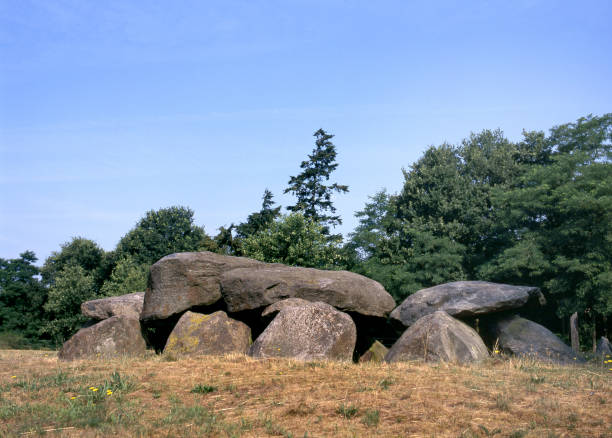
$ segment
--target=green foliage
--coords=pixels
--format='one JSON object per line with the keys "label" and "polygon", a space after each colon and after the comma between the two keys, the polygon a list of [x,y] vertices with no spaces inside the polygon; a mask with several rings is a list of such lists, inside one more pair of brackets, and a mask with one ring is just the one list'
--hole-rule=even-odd
{"label": "green foliage", "polygon": [[586,316],[592,327],[600,318],[612,316],[612,199],[612,167],[610,162],[612,138],[612,113],[599,117],[590,116],[552,129],[546,141],[551,152],[548,164],[533,167],[518,180],[512,190],[496,191],[496,201],[503,209],[504,226],[516,236],[515,240],[492,260],[481,267],[480,272],[489,278],[508,281],[522,279],[542,285],[554,301],[558,316],[564,318],[576,312]]}
{"label": "green foliage", "polygon": [[16,259],[0,259],[0,326],[4,332],[3,339],[12,345],[21,345],[37,338],[44,316],[42,307],[47,298],[47,292],[37,277],[41,271],[33,264],[38,260],[32,251],[26,251]]}
{"label": "green foliage", "polygon": [[49,286],[54,284],[56,276],[68,266],[79,266],[86,272],[90,273],[93,277],[95,284],[99,287],[110,272],[112,268],[112,258],[107,257],[107,254],[94,241],[81,237],[74,237],[72,240],[61,245],[61,251],[52,253],[46,260],[41,270],[42,279],[44,284]]}
{"label": "green foliage", "polygon": [[149,266],[137,264],[132,256],[125,256],[118,261],[113,270],[109,279],[105,281],[100,291],[101,296],[117,296],[146,290]]}
{"label": "green foliage", "polygon": [[328,269],[338,265],[340,261],[340,254],[339,239],[331,240],[324,232],[323,227],[311,219],[307,218],[299,212],[281,217],[273,222],[268,228],[248,237],[243,240],[243,252],[245,256],[254,258],[265,262],[282,263],[290,265]]}
{"label": "green foliage", "polygon": [[151,210],[119,241],[116,251],[118,257],[130,256],[138,265],[150,265],[167,255],[178,252],[184,252],[213,249],[214,244],[202,227],[193,224],[193,211],[189,208],[173,206],[155,211]]}
{"label": "green foliage", "polygon": [[51,320],[43,327],[43,332],[49,334],[57,344],[64,341],[78,330],[87,319],[80,312],[80,305],[85,301],[98,298],[98,294],[93,275],[87,272],[79,265],[68,265],[55,276],[54,284],[49,288],[47,304],[43,305]]}
{"label": "green foliage", "polygon": [[239,224],[236,228],[237,236],[240,238],[244,238],[253,235],[262,230],[268,228],[273,221],[280,216],[281,206],[275,208],[271,207],[276,203],[273,200],[273,193],[266,189],[262,198],[262,206],[259,212],[255,212],[249,215],[246,222]]}
{"label": "green foliage", "polygon": [[329,225],[334,226],[342,223],[340,215],[333,215],[336,211],[331,199],[333,192],[348,193],[348,186],[335,183],[328,185],[324,182],[329,180],[332,172],[337,168],[335,145],[330,141],[333,135],[326,133],[323,129],[319,129],[314,135],[315,139],[315,147],[312,154],[308,155],[308,160],[301,163],[302,172],[296,176],[292,176],[288,182],[289,186],[284,193],[293,193],[297,198],[297,203],[286,208],[292,212],[300,212],[306,217],[322,225],[325,234],[329,234]]}

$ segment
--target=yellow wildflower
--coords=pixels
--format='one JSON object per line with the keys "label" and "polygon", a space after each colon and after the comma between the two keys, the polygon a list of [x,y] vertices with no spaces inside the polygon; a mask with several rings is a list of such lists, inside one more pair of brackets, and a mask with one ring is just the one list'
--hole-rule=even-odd
{"label": "yellow wildflower", "polygon": [[94,387],[90,389],[94,392],[95,392],[99,390],[98,388]]}
{"label": "yellow wildflower", "polygon": [[17,377],[18,376],[14,375],[10,377],[13,379]]}
{"label": "yellow wildflower", "polygon": [[70,397],[71,400],[74,400],[78,397],[75,396]]}
{"label": "yellow wildflower", "polygon": [[111,395],[113,394],[112,390],[108,389],[106,393],[106,394],[110,396]]}

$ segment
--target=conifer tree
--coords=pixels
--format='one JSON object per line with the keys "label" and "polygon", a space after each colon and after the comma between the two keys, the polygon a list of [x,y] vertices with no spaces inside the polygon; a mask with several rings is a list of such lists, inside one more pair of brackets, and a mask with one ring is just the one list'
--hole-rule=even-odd
{"label": "conifer tree", "polygon": [[292,212],[300,212],[306,217],[322,225],[325,234],[329,234],[329,226],[335,226],[342,223],[340,216],[334,214],[336,210],[331,199],[333,192],[344,193],[349,191],[348,186],[335,183],[327,185],[326,183],[330,178],[331,173],[337,168],[335,145],[330,141],[334,136],[321,129],[313,133],[316,140],[312,154],[308,155],[308,160],[301,163],[302,172],[296,176],[292,176],[288,182],[289,186],[283,193],[293,193],[297,199],[297,203],[286,208]]}

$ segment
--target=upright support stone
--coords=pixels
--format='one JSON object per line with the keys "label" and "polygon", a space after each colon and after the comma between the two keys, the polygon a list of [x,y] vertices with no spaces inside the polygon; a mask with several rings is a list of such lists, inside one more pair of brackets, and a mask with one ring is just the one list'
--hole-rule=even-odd
{"label": "upright support stone", "polygon": [[571,343],[571,347],[574,352],[579,353],[580,351],[579,339],[578,330],[578,320],[577,322],[578,316],[576,312],[571,315],[570,320],[570,331]]}

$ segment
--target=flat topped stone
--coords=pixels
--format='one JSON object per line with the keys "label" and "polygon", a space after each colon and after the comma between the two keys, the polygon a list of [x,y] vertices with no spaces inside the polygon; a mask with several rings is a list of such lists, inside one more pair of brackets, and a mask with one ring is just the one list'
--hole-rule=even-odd
{"label": "flat topped stone", "polygon": [[103,320],[115,316],[125,316],[139,319],[143,306],[145,292],[136,292],[134,293],[118,296],[110,297],[87,301],[81,304],[81,311],[83,315],[96,320]]}
{"label": "flat topped stone", "polygon": [[476,331],[464,323],[453,318],[443,311],[437,311],[421,318],[407,329],[391,348],[385,357],[386,362],[394,362],[414,360],[421,360],[431,362],[440,361],[458,363],[467,363],[481,361],[489,357],[488,351],[484,343]]}
{"label": "flat topped stone", "polygon": [[210,252],[187,252],[172,254],[162,258],[150,268],[150,283],[145,295],[141,319],[145,320],[164,319],[195,306],[206,306],[214,304],[221,299],[220,276],[226,271],[241,267],[261,265],[262,262],[246,258],[220,255]]}
{"label": "flat topped stone", "polygon": [[517,286],[480,281],[459,281],[444,284],[420,290],[406,298],[390,315],[392,319],[399,321],[405,326],[410,326],[420,318],[439,310],[444,311],[453,317],[466,318],[523,307],[531,298],[537,298],[541,304],[546,303],[539,288],[530,286]]}
{"label": "flat topped stone", "polygon": [[346,271],[328,271],[309,268],[292,267],[278,264],[267,264],[263,265],[235,269],[225,272],[221,277],[221,293],[229,311],[233,312],[261,308],[288,298],[299,298],[310,302],[320,301],[329,304],[342,311],[353,312],[368,316],[386,317],[395,306],[394,300],[381,284],[364,276]]}
{"label": "flat topped stone", "polygon": [[350,316],[335,309],[326,303],[317,302],[306,306],[298,307],[287,307],[281,310],[274,319],[255,341],[250,349],[250,355],[257,358],[286,357],[302,360],[335,360],[350,361],[352,357],[356,341],[356,327]]}

